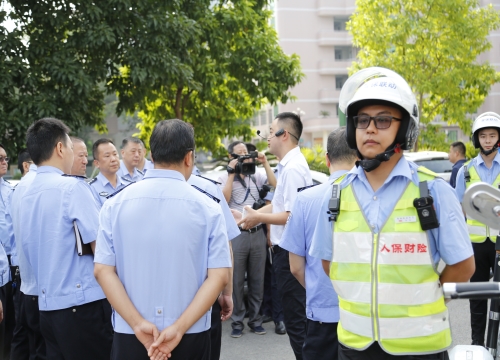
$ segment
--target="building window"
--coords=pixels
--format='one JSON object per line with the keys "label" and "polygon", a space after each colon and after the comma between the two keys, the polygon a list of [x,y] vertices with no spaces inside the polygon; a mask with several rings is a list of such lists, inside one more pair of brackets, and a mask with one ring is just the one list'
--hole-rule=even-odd
{"label": "building window", "polygon": [[334,31],[347,31],[346,28],[346,24],[349,20],[349,18],[345,17],[334,17]]}
{"label": "building window", "polygon": [[337,75],[335,76],[336,88],[337,90],[341,90],[342,88],[342,87],[347,80],[348,79],[348,75]]}
{"label": "building window", "polygon": [[447,133],[447,138],[448,142],[456,142],[458,139],[458,131],[456,130],[448,130]]}
{"label": "building window", "polygon": [[357,49],[350,46],[335,46],[334,48],[334,52],[335,60],[337,61],[341,61],[352,60],[356,57],[357,53]]}
{"label": "building window", "polygon": [[273,109],[271,108],[269,109],[268,110],[268,124],[271,124],[273,120]]}
{"label": "building window", "polygon": [[260,113],[260,125],[266,125],[267,120],[266,117],[266,111],[264,110],[263,109]]}

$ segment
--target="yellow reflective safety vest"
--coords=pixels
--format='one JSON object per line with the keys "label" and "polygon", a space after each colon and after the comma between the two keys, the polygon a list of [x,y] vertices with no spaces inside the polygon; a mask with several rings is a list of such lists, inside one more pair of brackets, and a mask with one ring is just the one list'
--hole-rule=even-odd
{"label": "yellow reflective safety vest", "polygon": [[[396,355],[415,354],[429,354],[443,351],[451,345],[451,337],[448,312],[439,280],[439,275],[433,261],[426,232],[422,230],[413,200],[420,197],[419,187],[410,181],[380,233],[373,232],[360,206],[353,188],[349,185],[341,191],[340,213],[334,226],[333,241],[333,256],[330,272],[332,283],[339,297],[340,320],[338,327],[338,339],[345,346],[359,350],[367,349],[375,340],[388,353]],[[427,169],[420,167],[417,174],[421,182],[434,179],[436,175]]]}
{"label": "yellow reflective safety vest", "polygon": [[[489,237],[492,242],[496,243],[496,237],[499,233],[499,229],[493,229],[480,222],[479,221],[467,218],[467,226],[469,235],[471,242],[476,243],[483,243]],[[470,166],[470,160],[464,164],[464,170],[468,170],[470,177],[470,181],[466,181],[466,190],[473,184],[482,181],[477,171],[474,166]],[[496,188],[497,188],[500,183],[500,173],[495,180],[491,185]]]}

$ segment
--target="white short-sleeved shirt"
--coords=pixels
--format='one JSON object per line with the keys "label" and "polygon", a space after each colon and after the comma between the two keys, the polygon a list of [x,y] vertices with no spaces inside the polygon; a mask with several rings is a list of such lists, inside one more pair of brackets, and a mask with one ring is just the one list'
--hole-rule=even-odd
{"label": "white short-sleeved shirt", "polygon": [[[297,146],[286,154],[277,166],[278,172],[277,184],[272,201],[273,208],[272,213],[290,212],[292,210],[299,188],[311,185],[313,184],[309,168],[305,158],[301,152],[299,147]],[[279,245],[285,226],[283,225],[271,225],[270,237],[273,245]]]}

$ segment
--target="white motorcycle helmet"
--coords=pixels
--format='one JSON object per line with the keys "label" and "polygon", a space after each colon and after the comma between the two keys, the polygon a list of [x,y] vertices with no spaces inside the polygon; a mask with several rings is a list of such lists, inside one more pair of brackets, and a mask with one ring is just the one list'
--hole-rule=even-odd
{"label": "white motorcycle helmet", "polygon": [[481,149],[482,154],[489,155],[498,148],[498,144],[491,150],[484,152],[480,145],[479,138],[479,130],[487,128],[496,128],[500,135],[500,117],[497,113],[491,112],[487,112],[478,116],[475,120],[473,124],[472,131],[472,143],[476,149]]}
{"label": "white motorcycle helmet", "polygon": [[363,106],[380,104],[395,107],[401,111],[403,120],[397,135],[395,144],[399,144],[402,150],[408,150],[412,149],[419,133],[419,116],[417,102],[415,97],[410,87],[404,79],[398,74],[391,70],[378,67],[372,67],[360,71],[349,78],[344,85],[341,92],[339,103],[340,110],[345,112],[347,119],[347,127],[346,131],[347,141],[350,148],[357,150],[354,123],[353,118]]}

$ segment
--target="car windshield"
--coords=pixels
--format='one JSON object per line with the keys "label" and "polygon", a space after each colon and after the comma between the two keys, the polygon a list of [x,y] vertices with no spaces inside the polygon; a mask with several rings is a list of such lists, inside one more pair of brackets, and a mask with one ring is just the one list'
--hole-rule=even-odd
{"label": "car windshield", "polygon": [[445,159],[433,159],[429,160],[419,160],[413,161],[420,166],[423,166],[432,171],[436,173],[451,173],[452,171],[452,164],[449,160]]}

